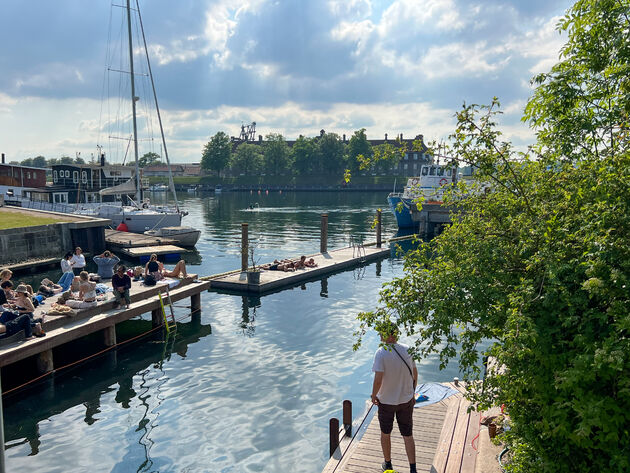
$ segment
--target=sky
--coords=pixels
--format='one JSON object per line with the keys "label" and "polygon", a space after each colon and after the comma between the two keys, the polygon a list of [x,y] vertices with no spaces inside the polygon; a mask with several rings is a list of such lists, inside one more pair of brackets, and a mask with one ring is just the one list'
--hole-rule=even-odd
{"label": "sky", "polygon": [[[445,140],[454,129],[454,114],[465,103],[488,104],[497,95],[504,111],[501,121],[504,137],[522,148],[533,141],[533,131],[519,119],[531,91],[530,79],[537,73],[548,71],[557,60],[565,38],[556,31],[557,23],[571,3],[558,0],[240,0],[139,0],[170,159],[174,162],[199,162],[204,144],[219,130],[231,136],[239,135],[241,125],[256,121],[256,135],[279,133],[291,141],[300,135],[315,136],[322,130],[348,136],[364,127],[369,138],[423,135],[426,141]],[[40,155],[50,158],[80,154],[87,159],[112,136],[129,136],[124,132],[114,135],[107,125],[115,121],[130,123],[128,112],[112,112],[112,97],[128,93],[128,65],[120,62],[114,51],[125,50],[116,42],[126,28],[119,5],[125,1],[82,0],[1,1],[0,56],[0,149],[10,162]],[[110,85],[121,83],[124,76],[125,87],[112,94]],[[161,154],[157,136],[152,149]],[[147,106],[148,100],[141,98],[138,107]],[[127,72],[104,72],[107,67]],[[141,155],[148,145],[141,144]]]}

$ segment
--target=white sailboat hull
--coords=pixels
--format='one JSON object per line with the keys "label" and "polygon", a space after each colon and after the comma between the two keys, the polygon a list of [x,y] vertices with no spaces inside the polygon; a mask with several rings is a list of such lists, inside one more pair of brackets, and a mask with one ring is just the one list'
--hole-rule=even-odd
{"label": "white sailboat hull", "polygon": [[191,227],[179,226],[175,226],[171,227],[165,227],[155,230],[144,231],[144,234],[151,236],[159,236],[175,240],[177,241],[179,246],[188,247],[194,247],[200,236],[201,231]]}

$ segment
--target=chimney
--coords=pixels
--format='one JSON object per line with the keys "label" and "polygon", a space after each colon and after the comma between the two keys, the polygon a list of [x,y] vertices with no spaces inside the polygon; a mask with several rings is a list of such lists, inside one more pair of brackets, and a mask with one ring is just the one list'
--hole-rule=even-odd
{"label": "chimney", "polygon": [[343,134],[343,141],[345,144],[346,140],[346,134]]}
{"label": "chimney", "polygon": [[385,141],[389,140],[388,139],[388,135],[389,134],[385,133]]}
{"label": "chimney", "polygon": [[100,158],[100,163],[101,167],[104,167],[105,165],[105,153],[101,153]]}
{"label": "chimney", "polygon": [[403,141],[403,133],[401,133],[400,136],[400,140]]}
{"label": "chimney", "polygon": [[2,164],[5,164],[5,154],[3,153],[2,152],[1,157]]}
{"label": "chimney", "polygon": [[258,140],[261,144],[262,143],[263,137],[262,135],[259,135]]}

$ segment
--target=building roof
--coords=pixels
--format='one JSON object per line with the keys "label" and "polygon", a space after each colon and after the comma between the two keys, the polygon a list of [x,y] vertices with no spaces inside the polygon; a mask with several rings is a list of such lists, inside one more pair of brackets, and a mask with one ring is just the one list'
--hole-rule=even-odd
{"label": "building roof", "polygon": [[47,168],[36,167],[30,166],[24,166],[20,164],[19,164],[0,163],[0,166],[16,168],[30,169],[34,170],[47,171]]}

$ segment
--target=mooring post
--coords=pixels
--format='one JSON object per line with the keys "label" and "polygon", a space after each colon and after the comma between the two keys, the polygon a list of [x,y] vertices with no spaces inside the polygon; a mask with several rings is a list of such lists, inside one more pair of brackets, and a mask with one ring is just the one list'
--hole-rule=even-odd
{"label": "mooring post", "polygon": [[163,319],[162,312],[160,308],[156,309],[155,309],[151,311],[152,318],[152,326],[155,327],[162,325],[163,321]]}
{"label": "mooring post", "polygon": [[328,214],[322,214],[321,217],[321,232],[320,253],[322,253],[323,254],[327,252],[327,245],[328,223]]}
{"label": "mooring post", "polygon": [[381,236],[382,235],[381,214],[382,212],[380,208],[377,211],[376,233],[376,246],[377,248],[381,248],[382,243]]}
{"label": "mooring post", "polygon": [[191,295],[191,312],[194,313],[199,312],[201,309],[201,296],[200,292],[195,294]]}
{"label": "mooring post", "polygon": [[113,326],[106,327],[103,331],[103,336],[104,344],[106,347],[110,347],[116,345],[116,332],[115,325],[111,325]]}
{"label": "mooring post", "polygon": [[346,436],[351,437],[352,435],[352,402],[349,400],[343,400],[343,424]]}
{"label": "mooring post", "polygon": [[242,253],[241,270],[242,272],[246,272],[248,267],[248,223],[242,223],[241,249]]}
{"label": "mooring post", "polygon": [[329,452],[331,458],[339,445],[339,420],[336,418],[331,418],[329,422],[329,428],[330,448]]}
{"label": "mooring post", "polygon": [[54,369],[52,348],[41,352],[37,357],[37,368],[40,373],[48,373]]}

